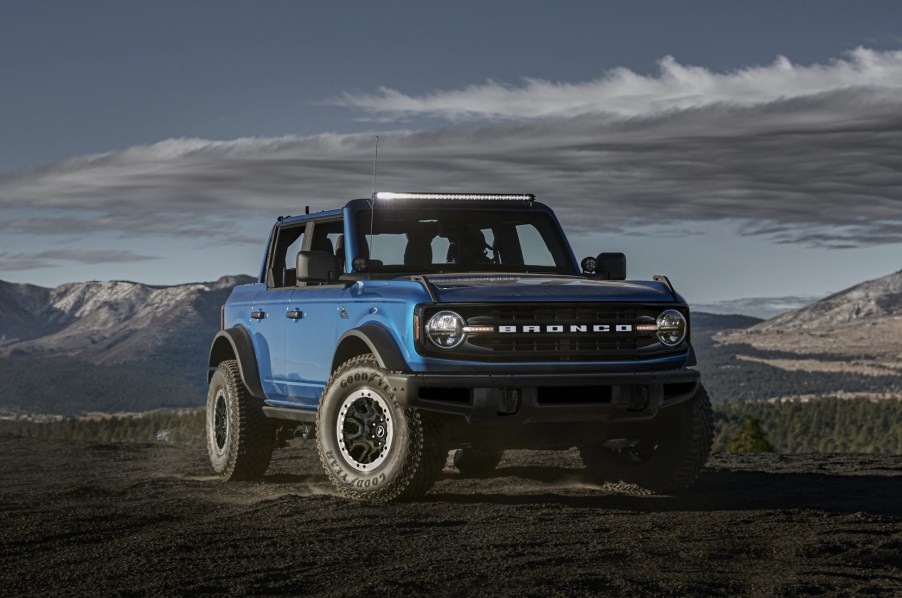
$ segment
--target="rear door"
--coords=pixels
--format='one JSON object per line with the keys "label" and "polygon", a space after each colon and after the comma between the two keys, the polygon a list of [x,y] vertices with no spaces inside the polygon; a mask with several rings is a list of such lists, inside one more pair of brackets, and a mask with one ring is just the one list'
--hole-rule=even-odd
{"label": "rear door", "polygon": [[305,232],[307,224],[277,227],[267,264],[265,288],[258,293],[251,311],[251,318],[249,327],[257,356],[262,385],[267,398],[271,400],[285,400],[289,395],[285,357],[286,331],[290,324],[286,317],[296,285],[294,269],[294,257],[304,246],[308,240]]}

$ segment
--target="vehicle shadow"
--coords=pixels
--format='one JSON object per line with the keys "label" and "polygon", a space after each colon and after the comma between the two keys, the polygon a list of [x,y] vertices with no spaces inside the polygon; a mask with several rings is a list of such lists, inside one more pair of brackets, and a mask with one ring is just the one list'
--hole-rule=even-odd
{"label": "vehicle shadow", "polygon": [[[812,509],[836,513],[862,513],[902,517],[902,476],[860,475],[820,473],[705,470],[692,488],[677,496],[643,494],[608,486],[599,487],[597,494],[539,493],[492,493],[491,489],[479,494],[447,492],[447,486],[424,497],[424,501],[483,504],[556,504],[573,508],[627,510],[640,512],[786,510]],[[559,483],[563,487],[582,482],[589,483],[583,470],[548,467],[503,467],[490,478],[512,477],[549,484]],[[464,479],[453,475],[444,479]]]}

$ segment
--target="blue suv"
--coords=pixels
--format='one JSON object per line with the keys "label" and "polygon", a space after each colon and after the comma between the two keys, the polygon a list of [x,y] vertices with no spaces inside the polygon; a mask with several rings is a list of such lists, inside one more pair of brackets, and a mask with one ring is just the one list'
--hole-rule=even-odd
{"label": "blue suv", "polygon": [[590,477],[597,482],[621,480],[667,494],[686,488],[695,480],[709,454],[713,433],[711,407],[694,366],[688,305],[663,275],[648,281],[627,281],[624,254],[606,252],[578,263],[552,210],[529,195],[411,193],[378,193],[335,210],[278,219],[269,238],[258,282],[236,287],[222,309],[222,330],[214,337],[209,358],[207,416],[208,451],[214,471],[226,480],[261,478],[275,449],[295,436],[315,436],[323,468],[337,489],[350,498],[375,501],[408,500],[425,494],[445,465],[450,450],[454,449],[454,464],[464,476],[489,476],[507,449],[579,449]]}

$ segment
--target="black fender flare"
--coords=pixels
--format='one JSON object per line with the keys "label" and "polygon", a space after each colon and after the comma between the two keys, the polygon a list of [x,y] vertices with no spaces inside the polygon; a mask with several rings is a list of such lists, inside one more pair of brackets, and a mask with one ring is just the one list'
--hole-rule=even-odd
{"label": "black fender flare", "polygon": [[246,328],[239,326],[222,330],[216,334],[211,345],[208,364],[207,384],[211,380],[214,372],[221,362],[230,359],[237,360],[242,381],[249,392],[252,396],[265,400],[265,396],[260,378],[256,356],[250,335]]}
{"label": "black fender flare", "polygon": [[373,323],[368,323],[344,333],[337,342],[333,357],[331,371],[335,370],[338,366],[352,356],[361,354],[362,342],[374,356],[381,367],[388,371],[409,371],[409,366],[401,350],[389,331],[381,325]]}

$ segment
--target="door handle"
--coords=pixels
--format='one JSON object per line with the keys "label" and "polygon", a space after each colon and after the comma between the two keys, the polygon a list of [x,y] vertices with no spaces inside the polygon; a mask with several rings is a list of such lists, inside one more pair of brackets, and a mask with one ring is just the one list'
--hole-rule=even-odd
{"label": "door handle", "polygon": [[255,310],[250,312],[250,318],[255,319],[259,320],[264,319],[265,315],[265,311],[259,310]]}
{"label": "door handle", "polygon": [[285,313],[287,318],[295,320],[302,319],[304,315],[303,311],[299,310],[290,310]]}

